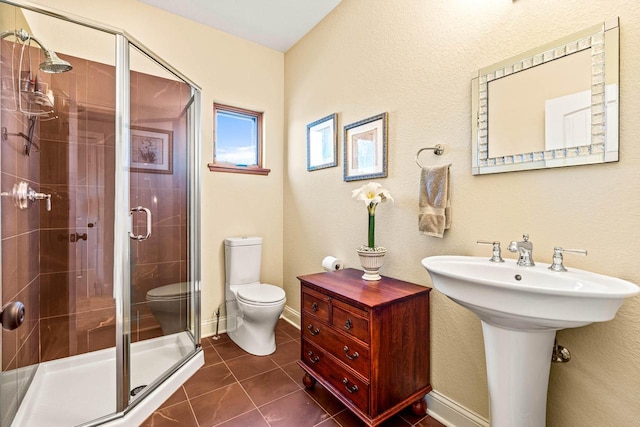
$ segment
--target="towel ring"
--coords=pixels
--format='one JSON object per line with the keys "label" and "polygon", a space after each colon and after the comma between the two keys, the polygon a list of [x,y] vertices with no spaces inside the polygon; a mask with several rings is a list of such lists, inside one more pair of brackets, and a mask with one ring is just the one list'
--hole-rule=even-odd
{"label": "towel ring", "polygon": [[419,155],[424,151],[427,150],[432,150],[434,153],[434,155],[441,155],[443,154],[445,149],[443,145],[441,144],[437,144],[433,147],[426,147],[422,148],[416,153],[415,160],[418,166],[422,168],[424,166],[420,163],[419,159]]}

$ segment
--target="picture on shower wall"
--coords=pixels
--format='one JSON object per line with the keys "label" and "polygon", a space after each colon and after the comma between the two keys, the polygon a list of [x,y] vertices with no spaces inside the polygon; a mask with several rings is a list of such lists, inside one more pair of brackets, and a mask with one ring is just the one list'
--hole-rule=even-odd
{"label": "picture on shower wall", "polygon": [[131,171],[136,172],[166,173],[173,174],[173,161],[172,157],[173,143],[172,138],[173,132],[164,130],[131,126]]}
{"label": "picture on shower wall", "polygon": [[350,181],[386,177],[387,173],[387,113],[384,113],[344,126],[344,181]]}

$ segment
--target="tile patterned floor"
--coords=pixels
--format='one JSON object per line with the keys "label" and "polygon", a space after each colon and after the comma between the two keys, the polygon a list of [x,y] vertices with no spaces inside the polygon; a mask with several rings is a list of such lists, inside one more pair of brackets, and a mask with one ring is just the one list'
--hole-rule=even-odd
{"label": "tile patterned floor", "polygon": [[[318,383],[313,390],[306,390],[302,384],[303,371],[297,364],[300,354],[300,331],[281,319],[276,328],[277,351],[270,356],[260,357],[247,354],[223,334],[218,341],[206,337],[202,342],[206,364],[143,423],[143,427],[189,427],[210,426],[233,427],[340,427],[360,427],[365,425]],[[417,417],[408,409],[384,422],[383,427],[444,427],[441,423],[428,416],[423,418]]]}

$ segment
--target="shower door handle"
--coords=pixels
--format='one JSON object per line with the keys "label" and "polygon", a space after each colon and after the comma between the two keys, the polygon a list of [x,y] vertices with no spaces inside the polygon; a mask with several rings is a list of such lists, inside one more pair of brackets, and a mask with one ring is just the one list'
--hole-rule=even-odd
{"label": "shower door handle", "polygon": [[[151,233],[152,216],[150,209],[139,206],[130,210],[129,215],[132,219],[133,214],[137,212],[145,212],[146,216],[146,235],[136,235],[130,230],[128,234],[131,239],[139,241],[146,240],[150,237]],[[132,223],[131,226],[132,228]]]}

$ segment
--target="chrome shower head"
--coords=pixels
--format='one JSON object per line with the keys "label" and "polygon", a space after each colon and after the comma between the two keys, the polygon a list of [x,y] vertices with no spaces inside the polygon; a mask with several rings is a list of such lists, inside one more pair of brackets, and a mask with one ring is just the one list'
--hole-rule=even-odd
{"label": "chrome shower head", "polygon": [[74,67],[68,62],[59,58],[55,52],[43,47],[43,49],[46,59],[39,66],[40,70],[46,73],[56,74],[65,72],[69,71]]}
{"label": "chrome shower head", "polygon": [[70,63],[59,58],[55,52],[47,48],[35,37],[23,29],[12,31],[5,31],[0,34],[0,39],[3,39],[9,36],[13,36],[25,43],[30,40],[35,41],[42,49],[46,59],[39,65],[40,70],[46,73],[52,73],[52,74],[65,72],[71,70],[72,66]]}

